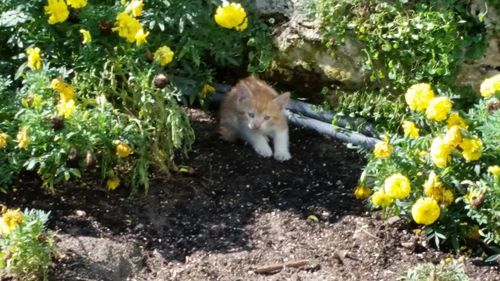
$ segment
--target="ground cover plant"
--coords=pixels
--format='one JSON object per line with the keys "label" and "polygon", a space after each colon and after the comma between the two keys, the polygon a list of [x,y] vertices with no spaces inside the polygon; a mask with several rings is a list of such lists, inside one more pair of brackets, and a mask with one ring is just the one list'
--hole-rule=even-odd
{"label": "ground cover plant", "polygon": [[[394,121],[403,118],[401,109],[403,102],[401,93],[408,87],[421,81],[425,81],[442,90],[453,90],[458,97],[455,101],[458,106],[470,106],[474,101],[474,93],[470,87],[457,86],[456,75],[463,61],[478,58],[483,54],[489,33],[483,20],[484,14],[478,16],[471,13],[468,2],[460,1],[343,1],[317,0],[312,2],[312,14],[319,19],[322,36],[322,41],[335,58],[337,48],[353,38],[361,44],[362,60],[362,69],[368,77],[364,87],[352,93],[343,93],[335,109],[345,114],[365,118],[383,130],[395,130]],[[380,103],[367,102],[366,95],[375,97]],[[487,1],[484,5],[493,5]]]}

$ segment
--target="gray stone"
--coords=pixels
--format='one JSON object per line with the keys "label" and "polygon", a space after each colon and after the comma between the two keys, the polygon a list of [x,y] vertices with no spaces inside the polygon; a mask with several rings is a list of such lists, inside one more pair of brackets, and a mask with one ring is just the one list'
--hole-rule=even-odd
{"label": "gray stone", "polygon": [[120,281],[135,276],[142,268],[143,253],[137,244],[133,242],[119,242],[104,238],[86,237],[75,237],[65,234],[59,234],[57,245],[58,252],[72,258],[75,262],[72,264],[73,270],[69,272],[74,276],[64,276],[66,280],[99,280]]}

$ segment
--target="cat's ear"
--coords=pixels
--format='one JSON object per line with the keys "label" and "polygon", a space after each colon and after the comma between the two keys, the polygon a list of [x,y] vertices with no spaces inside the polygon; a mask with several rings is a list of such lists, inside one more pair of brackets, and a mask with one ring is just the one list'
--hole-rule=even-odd
{"label": "cat's ear", "polygon": [[240,82],[237,86],[237,99],[238,103],[241,103],[248,99],[252,97],[252,94],[250,89],[246,84],[245,82]]}
{"label": "cat's ear", "polygon": [[279,110],[284,110],[288,104],[290,97],[290,92],[286,92],[273,99],[273,100],[278,106],[281,109]]}

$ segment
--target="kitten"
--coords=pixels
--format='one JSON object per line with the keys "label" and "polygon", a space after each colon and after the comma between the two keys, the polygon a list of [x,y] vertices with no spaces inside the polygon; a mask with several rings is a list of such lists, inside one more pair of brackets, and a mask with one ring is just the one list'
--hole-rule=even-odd
{"label": "kitten", "polygon": [[289,92],[280,95],[271,87],[263,81],[251,76],[238,82],[225,97],[220,108],[220,123],[219,132],[224,140],[229,141],[234,141],[240,138],[244,140],[250,144],[258,154],[264,157],[270,157],[273,153],[268,141],[269,137],[273,139],[274,149],[274,158],[280,161],[290,160],[288,128],[287,120],[284,111],[289,100],[290,94]]}

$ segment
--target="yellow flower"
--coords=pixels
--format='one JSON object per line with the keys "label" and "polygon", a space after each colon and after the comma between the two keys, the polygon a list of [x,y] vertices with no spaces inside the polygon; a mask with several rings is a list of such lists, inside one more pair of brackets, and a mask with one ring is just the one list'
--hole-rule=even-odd
{"label": "yellow flower", "polygon": [[132,15],[135,17],[140,17],[142,14],[144,4],[142,0],[138,1],[139,0],[132,0],[127,6],[126,11],[128,12],[132,12]]}
{"label": "yellow flower", "polygon": [[454,195],[452,191],[448,189],[444,190],[441,202],[443,205],[447,206],[451,205],[454,201]]}
{"label": "yellow flower", "polygon": [[8,142],[8,135],[5,133],[0,133],[0,149],[2,149],[6,147]]}
{"label": "yellow flower", "polygon": [[0,235],[7,236],[13,229],[24,221],[24,216],[22,212],[18,209],[14,210],[8,210],[4,213],[0,219]]}
{"label": "yellow flower", "polygon": [[411,187],[410,182],[408,178],[398,173],[386,178],[384,185],[385,193],[391,197],[395,199],[403,199],[409,196],[411,189]]}
{"label": "yellow flower", "polygon": [[480,87],[480,92],[483,97],[487,97],[487,98],[491,97],[496,93],[500,92],[500,74],[495,75],[495,76],[485,79],[482,83]]}
{"label": "yellow flower", "polygon": [[384,207],[386,207],[392,204],[393,202],[393,198],[386,194],[383,189],[381,189],[373,194],[371,198],[373,204],[377,206]]}
{"label": "yellow flower", "polygon": [[356,198],[362,200],[367,198],[372,194],[372,190],[366,187],[365,185],[361,184],[362,185],[358,185],[355,189],[354,194]]}
{"label": "yellow flower", "polygon": [[82,44],[90,44],[92,40],[92,39],[91,35],[89,31],[84,29],[80,29],[80,33],[82,33],[83,39]]}
{"label": "yellow flower", "polygon": [[467,162],[477,160],[481,157],[483,145],[481,140],[477,137],[473,139],[464,138],[460,144],[459,145],[462,150],[462,154],[466,161]]}
{"label": "yellow flower", "polygon": [[114,31],[118,31],[119,36],[126,39],[130,43],[134,42],[138,33],[143,27],[139,21],[135,18],[131,16],[126,12],[122,12],[117,15],[116,19],[115,26],[112,30]]}
{"label": "yellow flower", "polygon": [[56,78],[51,81],[51,88],[59,92],[60,96],[60,101],[68,101],[73,99],[74,97],[74,90],[73,86],[70,85],[65,83],[64,81],[59,78]]}
{"label": "yellow flower", "polygon": [[380,158],[384,158],[388,157],[392,154],[393,150],[393,147],[388,143],[388,139],[387,138],[383,141],[381,141],[375,144],[374,153],[375,157]]}
{"label": "yellow flower", "polygon": [[144,29],[140,29],[135,36],[136,44],[139,46],[144,44],[147,43],[147,37],[149,34],[149,32],[144,33]]}
{"label": "yellow flower", "polygon": [[453,149],[453,147],[446,143],[442,137],[436,137],[433,141],[431,145],[430,153],[431,155],[431,159],[436,166],[440,168],[442,168],[446,166],[450,158],[450,155]]}
{"label": "yellow flower", "polygon": [[466,234],[466,238],[470,239],[471,240],[477,240],[481,237],[480,230],[479,226],[477,225],[473,225],[475,226],[470,227],[469,231]]}
{"label": "yellow flower", "polygon": [[[494,166],[490,166],[487,171],[492,174],[496,176],[499,176],[500,174],[500,166],[496,165]],[[1,148],[1,144],[0,146]]]}
{"label": "yellow flower", "polygon": [[449,128],[445,136],[444,137],[444,142],[449,145],[455,147],[457,147],[460,143],[462,141],[461,128],[458,126],[451,126],[453,127]]}
{"label": "yellow flower", "polygon": [[116,155],[122,158],[124,158],[128,156],[132,153],[132,148],[127,144],[123,142],[121,142],[117,144],[116,149]]}
{"label": "yellow flower", "polygon": [[224,28],[230,29],[234,29],[238,31],[241,31],[246,29],[248,25],[248,21],[246,13],[244,9],[241,4],[233,3],[229,3],[225,2],[223,5],[218,7],[214,16],[216,23],[220,26]]}
{"label": "yellow flower", "polygon": [[174,56],[174,52],[167,46],[160,46],[162,47],[158,48],[154,54],[154,60],[158,62],[159,64],[163,66],[168,64],[172,61]]}
{"label": "yellow flower", "polygon": [[419,224],[430,225],[434,223],[439,217],[441,212],[440,208],[436,200],[432,198],[428,197],[424,197],[417,200],[412,207],[412,216],[415,222]]}
{"label": "yellow flower", "polygon": [[414,122],[408,121],[403,121],[402,127],[403,127],[405,137],[414,138],[418,138],[419,136],[419,130],[416,126]]}
{"label": "yellow flower", "polygon": [[405,95],[405,99],[411,110],[417,111],[421,111],[425,110],[428,106],[430,101],[434,98],[435,95],[430,85],[426,83],[420,83],[412,86],[408,89]]}
{"label": "yellow flower", "polygon": [[439,178],[435,173],[433,170],[429,175],[429,177],[425,183],[424,184],[424,194],[435,199],[438,201],[441,201],[443,196],[443,185]]}
{"label": "yellow flower", "polygon": [[30,140],[28,134],[28,129],[26,128],[21,128],[18,133],[17,135],[18,147],[22,149],[23,149],[27,148],[30,143]]}
{"label": "yellow flower", "polygon": [[87,4],[87,0],[66,0],[68,5],[76,9],[82,8],[86,6]]}
{"label": "yellow flower", "polygon": [[426,110],[426,116],[429,120],[442,121],[447,119],[448,115],[451,110],[452,106],[452,104],[448,97],[436,97],[431,100]]}
{"label": "yellow flower", "polygon": [[464,129],[467,129],[468,127],[468,126],[465,120],[461,117],[460,116],[458,112],[451,112],[448,118],[447,123],[447,127],[450,128],[454,126],[458,126]]}
{"label": "yellow flower", "polygon": [[37,70],[41,68],[42,66],[42,62],[40,53],[41,49],[37,47],[33,48],[29,47],[26,51],[28,58],[27,66],[31,69],[33,70]]}
{"label": "yellow flower", "polygon": [[48,20],[49,24],[61,23],[65,21],[68,17],[69,15],[69,11],[67,6],[64,0],[48,0],[48,5],[44,6],[45,14],[50,15]]}
{"label": "yellow flower", "polygon": [[60,101],[58,105],[56,106],[57,108],[58,113],[65,118],[69,118],[72,114],[75,111],[76,107],[74,100],[70,99],[72,100],[66,101],[64,100]]}
{"label": "yellow flower", "polygon": [[113,176],[107,180],[107,186],[108,190],[112,191],[116,189],[120,184],[120,180],[117,176]]}
{"label": "yellow flower", "polygon": [[212,86],[208,84],[204,84],[204,85],[201,91],[200,95],[202,98],[206,98],[209,95],[215,92],[215,88]]}

